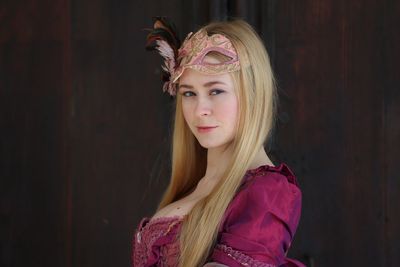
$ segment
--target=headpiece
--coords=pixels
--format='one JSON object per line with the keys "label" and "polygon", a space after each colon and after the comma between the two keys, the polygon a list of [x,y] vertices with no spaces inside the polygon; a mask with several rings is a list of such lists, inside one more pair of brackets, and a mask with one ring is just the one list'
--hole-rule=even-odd
{"label": "headpiece", "polygon": [[[201,29],[194,34],[191,31],[187,36],[181,46],[176,32],[175,27],[170,21],[163,17],[155,17],[154,28],[148,35],[147,40],[146,49],[151,50],[158,50],[160,54],[164,59],[163,72],[163,82],[164,80],[163,92],[168,91],[170,95],[176,95],[176,82],[187,67],[207,74],[212,75],[236,71],[240,69],[240,65],[237,53],[230,40],[225,36],[221,34],[214,34],[209,37],[205,30]],[[203,59],[211,52],[217,52],[231,59],[220,63],[208,63]]]}

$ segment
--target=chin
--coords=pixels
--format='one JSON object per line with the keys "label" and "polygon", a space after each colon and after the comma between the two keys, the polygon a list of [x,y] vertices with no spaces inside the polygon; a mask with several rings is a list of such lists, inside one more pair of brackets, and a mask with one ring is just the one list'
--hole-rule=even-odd
{"label": "chin", "polygon": [[217,141],[212,142],[212,141],[210,142],[209,140],[205,141],[206,140],[201,140],[197,139],[198,143],[199,141],[200,146],[201,146],[206,149],[209,149],[221,147],[227,145],[227,142],[215,142]]}
{"label": "chin", "polygon": [[218,145],[208,144],[203,144],[199,142],[199,143],[201,146],[202,147],[206,149],[215,148],[216,147],[220,147]]}
{"label": "chin", "polygon": [[201,147],[208,149],[208,148],[212,148],[217,146],[219,145],[214,142],[209,142],[209,140],[205,141],[206,140],[200,140],[197,138],[196,138]]}

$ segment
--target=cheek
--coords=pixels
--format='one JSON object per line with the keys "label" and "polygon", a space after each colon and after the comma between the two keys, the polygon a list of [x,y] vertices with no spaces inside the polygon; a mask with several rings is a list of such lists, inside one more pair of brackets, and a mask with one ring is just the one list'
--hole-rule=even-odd
{"label": "cheek", "polygon": [[227,101],[218,105],[218,112],[219,116],[223,117],[224,119],[232,125],[232,127],[235,126],[236,120],[237,122],[238,112],[238,103],[236,99],[230,99],[230,101]]}

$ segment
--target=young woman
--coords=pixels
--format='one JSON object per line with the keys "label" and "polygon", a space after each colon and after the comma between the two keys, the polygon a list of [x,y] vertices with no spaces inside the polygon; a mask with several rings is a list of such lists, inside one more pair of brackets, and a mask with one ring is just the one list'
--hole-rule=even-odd
{"label": "young woman", "polygon": [[165,18],[156,18],[154,30],[148,35],[148,44],[157,43],[152,47],[158,50],[165,59],[165,79],[164,90],[175,96],[176,106],[174,125],[172,157],[172,172],[170,182],[155,214],[150,218],[143,218],[134,235],[132,260],[134,266],[265,266],[304,266],[300,262],[285,258],[296,230],[300,216],[301,204],[301,193],[293,173],[285,163],[274,166],[264,149],[264,144],[269,138],[276,114],[276,90],[268,55],[259,37],[249,24],[241,20],[210,23],[193,34],[188,35],[181,46],[177,40],[174,29]]}

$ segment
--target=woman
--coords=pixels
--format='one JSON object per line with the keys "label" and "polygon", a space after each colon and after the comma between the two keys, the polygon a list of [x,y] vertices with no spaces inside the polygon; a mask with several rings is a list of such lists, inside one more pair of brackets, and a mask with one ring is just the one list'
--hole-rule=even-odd
{"label": "woman", "polygon": [[153,218],[143,218],[135,234],[133,245],[133,266],[305,266],[300,263],[285,257],[289,248],[299,221],[301,205],[301,193],[293,173],[284,162],[275,167],[262,147],[269,137],[274,123],[276,109],[276,90],[268,55],[260,39],[251,26],[242,20],[209,23],[194,34],[190,33],[181,46],[173,28],[165,18],[156,18],[154,30],[148,35],[148,44],[157,43],[152,47],[158,50],[165,59],[165,79],[164,90],[175,96],[176,106],[173,137],[172,170],[170,183]]}

